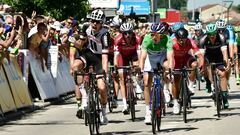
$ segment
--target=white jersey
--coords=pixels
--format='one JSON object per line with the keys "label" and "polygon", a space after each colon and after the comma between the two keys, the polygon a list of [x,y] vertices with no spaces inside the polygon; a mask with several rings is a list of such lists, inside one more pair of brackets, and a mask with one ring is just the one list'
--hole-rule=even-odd
{"label": "white jersey", "polygon": [[103,28],[97,33],[93,34],[92,28],[90,25],[87,30],[86,31],[86,32],[88,36],[89,44],[88,42],[88,47],[93,53],[97,54],[101,54],[108,53],[108,48],[110,41],[110,35],[108,31],[108,29],[104,28]]}

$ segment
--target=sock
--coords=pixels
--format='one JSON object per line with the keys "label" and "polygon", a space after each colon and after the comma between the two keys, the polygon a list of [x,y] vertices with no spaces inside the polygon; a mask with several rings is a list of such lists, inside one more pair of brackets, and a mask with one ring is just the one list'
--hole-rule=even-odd
{"label": "sock", "polygon": [[127,108],[127,105],[126,98],[121,99],[123,100],[123,104],[124,108]]}
{"label": "sock", "polygon": [[77,100],[78,109],[82,108],[81,107],[81,98],[79,98],[75,99]]}
{"label": "sock", "polygon": [[81,84],[80,87],[80,91],[82,95],[82,103],[86,105],[87,103],[87,97],[88,99],[87,95],[85,87],[84,89],[84,84]]}
{"label": "sock", "polygon": [[165,83],[164,86],[164,90],[169,90],[169,83]]}
{"label": "sock", "polygon": [[102,115],[105,116],[106,114],[106,105],[102,105]]}
{"label": "sock", "polygon": [[146,105],[146,113],[150,112],[150,106],[148,105]]}

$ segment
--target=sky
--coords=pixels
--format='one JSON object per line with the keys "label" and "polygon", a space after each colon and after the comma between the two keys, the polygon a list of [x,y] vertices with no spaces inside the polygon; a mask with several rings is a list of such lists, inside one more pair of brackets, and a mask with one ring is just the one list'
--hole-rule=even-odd
{"label": "sky", "polygon": [[[229,0],[188,0],[187,9],[190,10],[194,8],[202,7],[202,6],[210,4],[222,4],[222,1],[231,1]],[[240,4],[240,0],[232,0],[234,5],[236,5]]]}

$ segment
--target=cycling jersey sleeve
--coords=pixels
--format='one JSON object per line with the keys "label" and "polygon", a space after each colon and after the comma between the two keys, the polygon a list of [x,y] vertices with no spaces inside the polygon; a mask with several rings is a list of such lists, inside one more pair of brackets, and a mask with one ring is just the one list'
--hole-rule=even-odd
{"label": "cycling jersey sleeve", "polygon": [[142,42],[141,48],[145,50],[148,50],[150,45],[153,44],[153,40],[152,42],[151,38],[149,34],[145,36]]}
{"label": "cycling jersey sleeve", "polygon": [[235,36],[233,31],[232,30],[228,30],[229,36],[229,44],[234,44],[234,40]]}
{"label": "cycling jersey sleeve", "polygon": [[108,48],[110,43],[110,36],[109,32],[106,32],[102,37],[101,41],[102,39],[101,43],[102,41],[102,53],[105,54],[109,52]]}
{"label": "cycling jersey sleeve", "polygon": [[205,49],[205,44],[207,37],[206,33],[199,41],[199,48],[201,49]]}
{"label": "cycling jersey sleeve", "polygon": [[167,43],[166,47],[167,45],[167,51],[173,51],[173,43],[172,39],[168,36],[167,35],[168,40]]}

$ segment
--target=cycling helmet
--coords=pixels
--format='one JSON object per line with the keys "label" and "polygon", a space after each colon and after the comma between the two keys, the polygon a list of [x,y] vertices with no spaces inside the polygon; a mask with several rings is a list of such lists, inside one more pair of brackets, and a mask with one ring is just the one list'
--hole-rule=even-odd
{"label": "cycling helmet", "polygon": [[171,28],[173,31],[176,31],[181,28],[184,28],[184,24],[182,22],[178,22],[174,24],[173,24]]}
{"label": "cycling helmet", "polygon": [[122,19],[119,18],[119,16],[115,16],[112,21],[111,24],[113,26],[120,26],[122,23]]}
{"label": "cycling helmet", "polygon": [[120,27],[120,31],[122,32],[131,31],[133,30],[133,25],[130,23],[123,23]]}
{"label": "cycling helmet", "polygon": [[235,26],[234,29],[235,32],[240,32],[240,26]]}
{"label": "cycling helmet", "polygon": [[216,24],[212,23],[211,23],[207,25],[206,28],[206,33],[215,33],[217,29],[217,28]]}
{"label": "cycling helmet", "polygon": [[194,27],[194,30],[202,30],[202,24],[201,23],[197,23]]}
{"label": "cycling helmet", "polygon": [[161,22],[163,23],[153,23],[151,26],[150,32],[151,31],[153,33],[161,33],[161,34],[168,30],[169,26],[166,22]]}
{"label": "cycling helmet", "polygon": [[231,30],[231,31],[234,30],[232,26],[231,25],[227,25],[226,29]]}
{"label": "cycling helmet", "polygon": [[221,29],[222,28],[226,28],[226,22],[225,21],[220,19],[220,21],[219,19],[216,23],[216,27]]}
{"label": "cycling helmet", "polygon": [[186,39],[188,36],[188,32],[185,28],[181,28],[177,30],[175,34],[177,35],[175,35],[177,39]]}
{"label": "cycling helmet", "polygon": [[105,20],[105,16],[102,10],[97,9],[97,10],[92,11],[91,16],[90,14],[90,19],[100,21],[104,22],[103,21]]}

